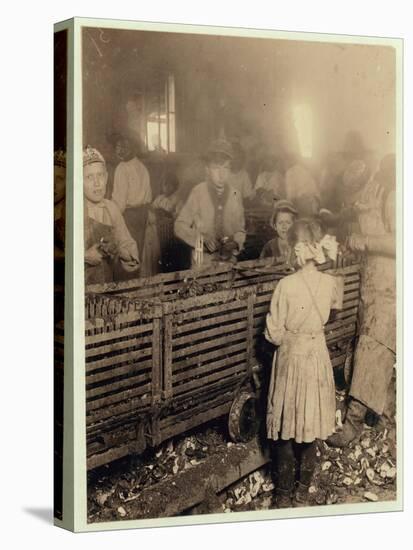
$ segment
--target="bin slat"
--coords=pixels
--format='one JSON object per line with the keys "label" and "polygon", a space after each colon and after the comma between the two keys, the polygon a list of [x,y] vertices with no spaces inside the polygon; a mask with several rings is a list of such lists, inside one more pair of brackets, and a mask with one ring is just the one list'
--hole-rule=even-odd
{"label": "bin slat", "polygon": [[140,335],[146,333],[151,333],[153,329],[153,324],[151,321],[150,323],[133,325],[132,327],[112,328],[110,331],[98,333],[91,335],[86,334],[85,339],[87,347],[88,346],[93,344],[106,343],[111,340],[115,340],[121,337],[126,336]]}
{"label": "bin slat", "polygon": [[[173,372],[178,371],[178,370],[192,365],[196,365],[201,362],[205,363],[211,359],[216,358],[217,354],[216,350],[212,351],[204,354],[203,353],[202,358],[196,355],[189,358],[184,358],[179,361],[175,361],[172,366]],[[229,354],[237,352],[242,350],[246,350],[247,347],[246,342],[240,342],[240,343],[226,347],[222,350],[221,355]]]}
{"label": "bin slat", "polygon": [[173,387],[173,391],[174,395],[180,394],[196,388],[202,386],[206,392],[208,389],[207,384],[218,380],[222,381],[230,376],[234,375],[245,374],[247,371],[247,366],[244,362],[243,364],[235,366],[230,369],[225,370],[224,373],[220,372],[215,373],[209,376],[196,379],[190,381],[181,385]]}
{"label": "bin slat", "polygon": [[91,401],[86,402],[86,411],[94,410],[101,407],[105,407],[111,404],[120,403],[118,402],[125,401],[132,397],[136,397],[144,394],[150,392],[151,384],[147,384],[136,388],[130,389],[114,395]]}
{"label": "bin slat", "polygon": [[141,382],[146,382],[150,384],[151,378],[151,372],[147,373],[141,374],[137,376],[129,377],[110,383],[101,385],[95,388],[86,390],[86,395],[87,401],[94,397],[114,392],[117,390],[125,388],[130,388]]}
{"label": "bin slat", "polygon": [[105,367],[109,367],[122,366],[122,363],[128,363],[130,364],[139,359],[145,357],[152,356],[152,346],[149,347],[129,352],[123,354],[115,355],[102,359],[91,362],[86,363],[86,372],[88,373]]}
{"label": "bin slat", "polygon": [[[106,355],[116,351],[127,350],[134,351],[130,349],[145,344],[151,343],[153,338],[152,334],[147,336],[134,335],[134,337],[130,337],[125,340],[114,342],[99,346],[95,347],[90,347],[86,349],[86,358],[95,357],[101,355]],[[119,337],[123,337],[124,336],[123,332],[120,332]]]}
{"label": "bin slat", "polygon": [[122,367],[115,368],[111,368],[102,372],[95,374],[88,374],[86,377],[86,384],[90,384],[117,377],[125,374],[141,372],[152,367],[152,360],[147,360],[141,362],[130,364],[125,365]]}
{"label": "bin slat", "polygon": [[201,331],[197,331],[190,333],[188,333],[183,336],[173,339],[173,345],[174,347],[179,345],[188,343],[192,344],[201,340],[204,340],[211,337],[222,334],[228,331],[232,334],[236,332],[246,331],[248,327],[247,319],[245,317],[245,320],[235,323],[218,326],[218,327]]}
{"label": "bin slat", "polygon": [[[205,342],[195,345],[186,347],[182,349],[177,350],[173,350],[172,357],[173,355],[173,360],[192,355],[200,353],[202,351],[207,350],[211,348],[216,348],[222,345],[227,345],[228,343],[244,339],[246,344],[246,339],[242,332],[235,334],[228,334],[210,341]],[[219,353],[224,353],[224,349],[218,352]],[[201,356],[199,359],[203,358]]]}
{"label": "bin slat", "polygon": [[[189,322],[184,324],[180,322],[180,318],[178,317],[175,324],[173,332],[174,336],[179,334],[188,333],[204,327],[208,322],[208,326],[213,326],[221,324],[225,322],[235,321],[244,318],[246,311],[244,307],[241,311],[236,311],[233,313],[216,316],[213,318],[204,318],[199,321],[193,322]],[[224,313],[229,310],[225,309],[221,312]]]}
{"label": "bin slat", "polygon": [[243,361],[245,362],[247,357],[247,352],[245,352],[232,356],[228,358],[218,360],[201,366],[194,369],[189,369],[176,371],[175,370],[172,379],[173,386],[176,383],[186,379],[192,378],[206,372],[213,372],[218,369],[221,369],[229,365],[237,363]]}

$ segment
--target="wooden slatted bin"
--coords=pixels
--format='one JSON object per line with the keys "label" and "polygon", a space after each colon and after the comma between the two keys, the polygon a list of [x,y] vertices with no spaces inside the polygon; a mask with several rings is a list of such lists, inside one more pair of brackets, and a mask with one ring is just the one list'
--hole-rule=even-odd
{"label": "wooden slatted bin", "polygon": [[147,442],[145,438],[145,425],[152,422],[153,412],[160,400],[161,382],[161,326],[162,308],[160,303],[133,302],[128,299],[101,295],[86,295],[86,313],[85,340],[86,346],[86,419],[88,466],[92,468],[133,452],[142,452]]}
{"label": "wooden slatted bin", "polygon": [[[88,288],[86,303],[86,371],[88,466],[92,468],[133,452],[141,452],[146,444],[154,446],[171,437],[229,412],[232,403],[241,388],[251,384],[253,372],[264,378],[269,376],[262,369],[263,332],[272,294],[278,281],[286,275],[285,266],[279,265],[268,266],[268,261],[242,262],[234,267],[222,265],[202,271],[186,271],[159,275],[153,278]],[[319,268],[344,277],[344,307],[326,326],[327,344],[334,367],[343,367],[353,352],[359,297],[359,265],[353,259],[333,270],[331,262]]]}
{"label": "wooden slatted bin", "polygon": [[234,397],[251,372],[252,316],[253,311],[254,289],[245,289],[223,291],[171,302],[164,304],[163,376],[164,384],[164,397],[170,404],[164,409],[160,422],[160,433],[163,440],[229,412]]}

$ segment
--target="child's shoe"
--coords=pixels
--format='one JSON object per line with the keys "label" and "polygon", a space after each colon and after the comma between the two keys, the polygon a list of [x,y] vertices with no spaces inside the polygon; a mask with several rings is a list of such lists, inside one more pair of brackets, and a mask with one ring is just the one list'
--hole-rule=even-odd
{"label": "child's shoe", "polygon": [[294,496],[293,503],[293,507],[297,507],[308,506],[309,504],[309,486],[304,484],[298,481]]}

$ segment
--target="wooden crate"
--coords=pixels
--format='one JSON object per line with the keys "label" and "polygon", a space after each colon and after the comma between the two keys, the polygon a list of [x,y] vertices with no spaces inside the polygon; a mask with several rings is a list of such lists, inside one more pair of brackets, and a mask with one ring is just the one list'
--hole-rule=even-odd
{"label": "wooden crate", "polygon": [[[285,271],[266,268],[268,262],[244,262],[229,271],[227,266],[218,266],[210,271],[197,272],[191,271],[160,275],[151,279],[152,285],[145,289],[141,280],[104,287],[104,294],[89,293],[86,300],[86,369],[88,465],[93,467],[130,453],[135,449],[139,431],[144,425],[147,443],[153,445],[212,419],[228,413],[232,402],[240,387],[251,379],[252,370],[259,362],[259,350],[271,297],[278,281],[285,276]],[[359,294],[359,265],[350,261],[333,270],[331,264],[321,265],[322,270],[345,275],[345,293],[343,310],[326,326],[327,343],[334,368],[343,366],[355,335]],[[191,276],[204,288],[225,288],[198,296],[180,297]]]}
{"label": "wooden crate", "polygon": [[88,455],[105,452],[126,439],[135,439],[140,419],[159,403],[161,396],[161,328],[162,308],[160,303],[133,302],[125,298],[110,297],[101,295],[87,295],[85,304],[86,324],[85,328],[86,358],[86,425],[88,445]]}

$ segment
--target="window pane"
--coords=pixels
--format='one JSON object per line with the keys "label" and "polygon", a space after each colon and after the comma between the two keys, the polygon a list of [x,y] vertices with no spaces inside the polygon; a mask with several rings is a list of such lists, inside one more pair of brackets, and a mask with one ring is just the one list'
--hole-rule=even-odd
{"label": "window pane", "polygon": [[148,151],[175,152],[175,99],[174,76],[169,75],[158,79],[148,91],[146,99],[146,125],[147,145]]}
{"label": "window pane", "polygon": [[169,152],[176,152],[176,145],[175,126],[175,114],[173,113],[169,113]]}
{"label": "window pane", "polygon": [[168,87],[167,85],[169,95],[168,99],[169,113],[175,113],[175,84],[174,75],[170,74],[169,76],[168,74]]}

